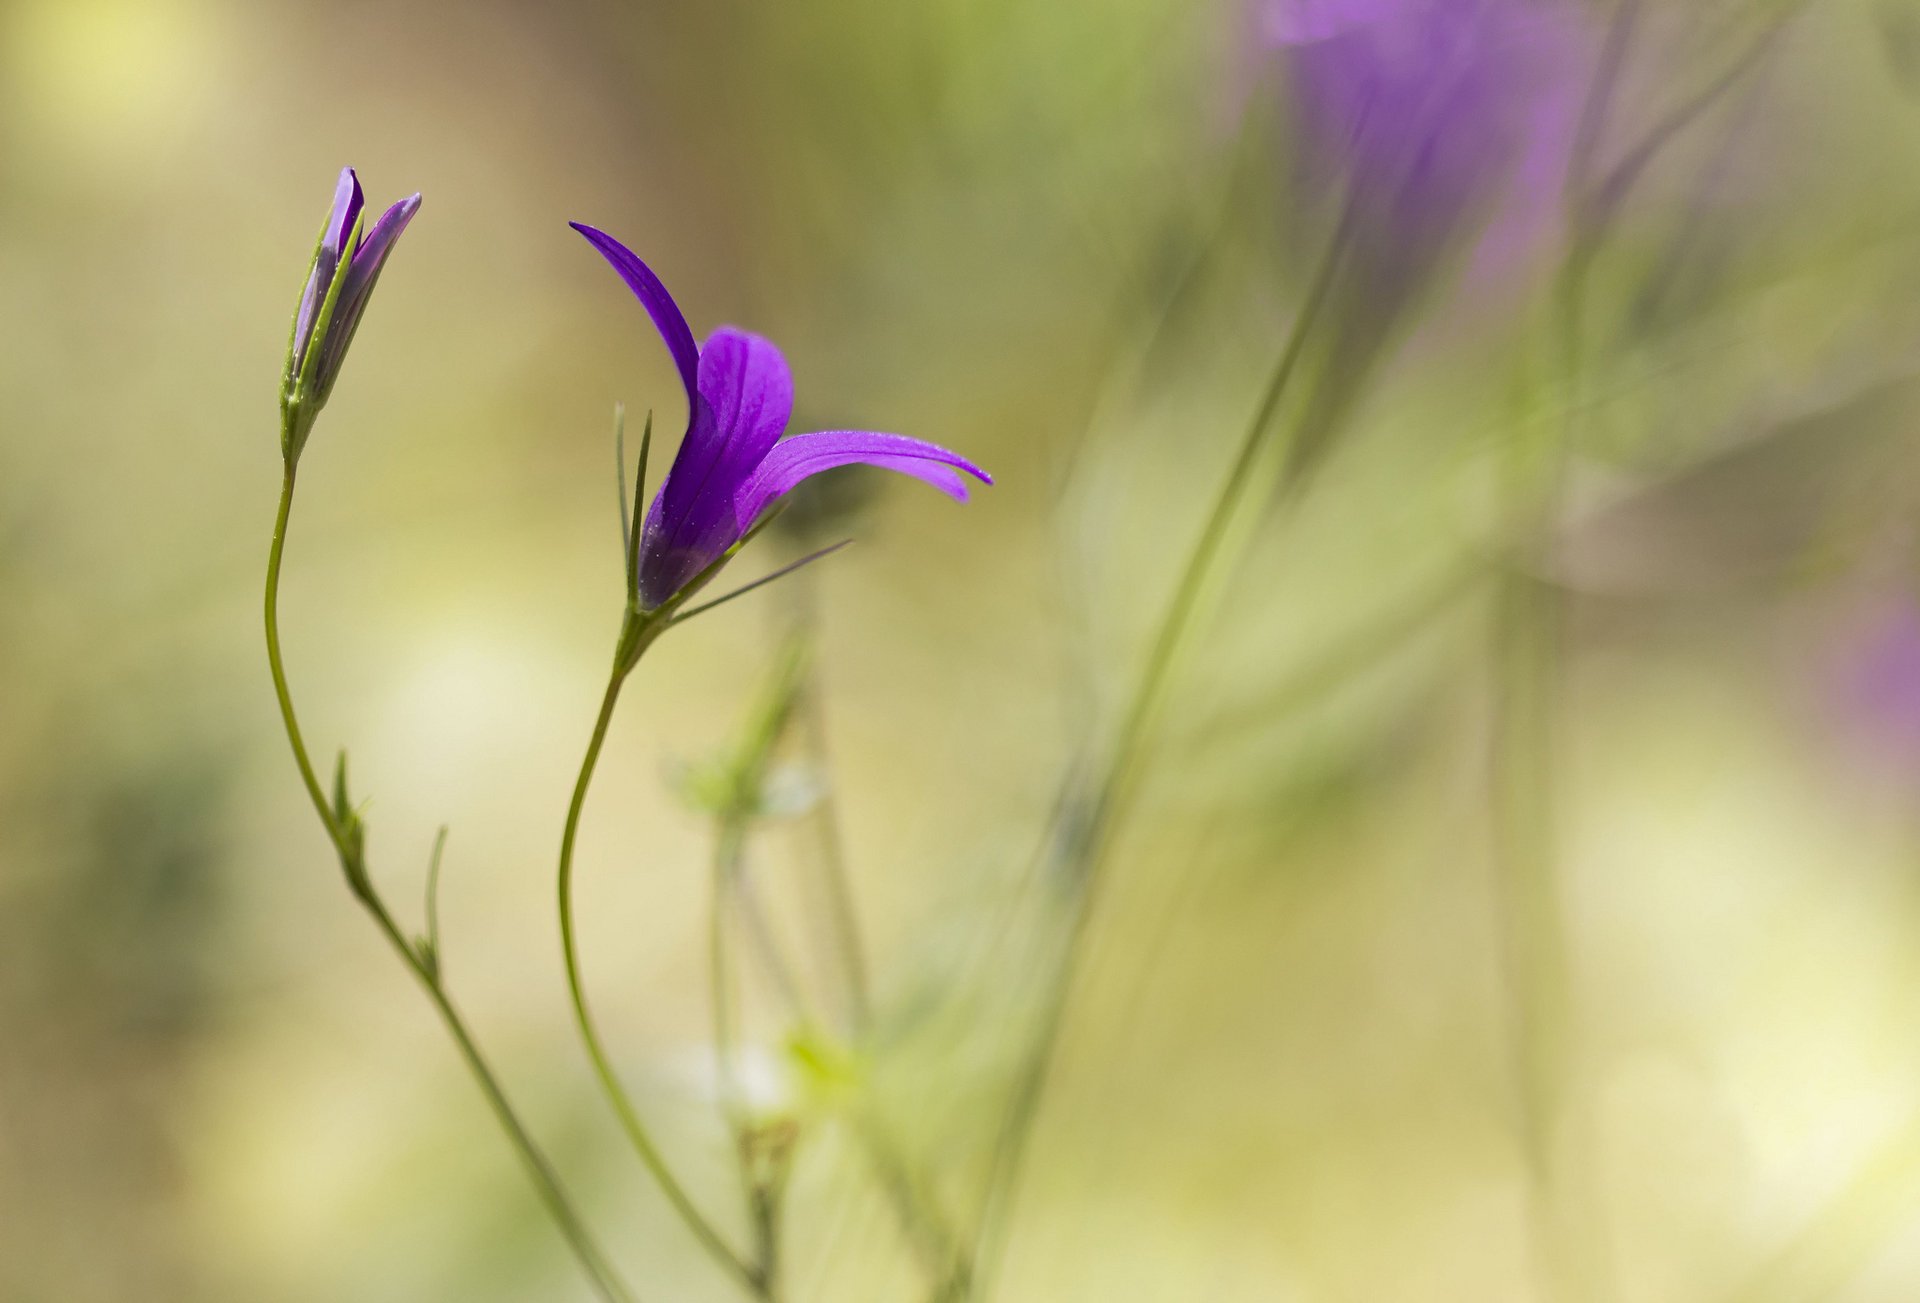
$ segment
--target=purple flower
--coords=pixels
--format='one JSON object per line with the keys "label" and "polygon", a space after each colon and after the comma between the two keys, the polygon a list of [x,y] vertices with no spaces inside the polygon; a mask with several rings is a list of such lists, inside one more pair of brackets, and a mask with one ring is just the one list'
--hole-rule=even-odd
{"label": "purple flower", "polygon": [[[1310,152],[1347,172],[1362,216],[1389,228],[1395,241],[1434,242],[1462,223],[1476,205],[1485,207],[1513,172],[1524,187],[1555,201],[1585,77],[1576,13],[1561,0],[1257,0],[1258,41],[1285,61],[1296,123]],[[1530,205],[1533,193],[1511,197]]]}
{"label": "purple flower", "polygon": [[294,323],[282,389],[283,445],[289,457],[296,457],[317,413],[327,400],[386,258],[421,204],[417,193],[390,206],[369,229],[362,229],[363,193],[353,168],[342,169],[333,203],[313,258]]}
{"label": "purple flower", "polygon": [[913,476],[961,501],[969,497],[962,471],[989,485],[992,477],[958,454],[930,443],[895,434],[846,430],[801,434],[782,439],[793,405],[792,379],[782,354],[768,339],[727,326],[716,330],[698,347],[685,318],[660,280],[633,252],[604,232],[577,222],[571,224],[604,256],[646,308],[678,369],[687,394],[689,418],[683,441],[646,517],[639,550],[638,595],[643,610],[660,607],[718,561],[750,530],[774,501],[814,474],[849,464],[867,464]]}
{"label": "purple flower", "polygon": [[1322,380],[1315,388],[1291,452],[1295,471],[1309,468],[1326,451],[1368,383],[1477,231],[1516,248],[1528,237],[1508,219],[1558,192],[1554,156],[1564,153],[1580,83],[1573,16],[1562,0],[1251,0],[1256,58],[1276,64],[1303,174],[1294,189],[1303,196],[1344,191],[1341,263],[1315,341]]}
{"label": "purple flower", "polygon": [[1903,773],[1920,764],[1920,606],[1903,594],[1890,600],[1883,597],[1838,623],[1840,631],[1828,656],[1834,713],[1847,737],[1863,754]]}

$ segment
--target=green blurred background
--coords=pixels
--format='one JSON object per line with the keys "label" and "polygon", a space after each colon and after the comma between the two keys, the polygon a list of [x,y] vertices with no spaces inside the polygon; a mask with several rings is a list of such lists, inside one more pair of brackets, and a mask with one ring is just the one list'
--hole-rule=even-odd
{"label": "green blurred background", "polygon": [[[681,420],[675,376],[641,312],[565,222],[608,228],[653,263],[701,333],[729,321],[772,335],[795,367],[798,428],[892,428],[962,449],[999,480],[962,509],[909,482],[849,474],[799,504],[815,533],[858,545],[667,640],[634,680],[586,817],[580,875],[586,971],[622,1069],[700,1199],[729,1219],[731,1162],[705,1080],[708,819],[684,799],[684,774],[725,748],[796,621],[812,629],[820,747],[789,760],[800,787],[832,791],[879,1011],[857,1075],[941,1203],[969,1206],[1060,924],[1031,868],[1075,759],[1096,756],[1303,296],[1344,174],[1312,148],[1291,46],[1268,49],[1249,5],[1197,0],[741,0],[559,4],[0,0],[0,1301],[581,1299],[589,1297],[430,1012],[346,892],[287,755],[262,656],[258,592],[277,486],[274,392],[304,263],[339,166],[356,165],[373,205],[425,193],[305,458],[282,599],[291,677],[316,752],[349,744],[387,898],[413,920],[435,827],[451,824],[442,909],[449,983],[644,1299],[734,1298],[629,1157],[571,1036],[550,894],[559,826],[620,613],[611,404]],[[1920,1296],[1920,800],[1920,4],[1646,1],[1639,10],[1602,154],[1620,158],[1705,91],[1586,248],[1563,220],[1551,148],[1490,166],[1443,230],[1371,232],[1291,414],[1327,443],[1301,493],[1248,495],[1154,731],[1144,781],[1115,839],[996,1285],[1008,1301],[1905,1300]],[[793,1299],[924,1298],[883,1193],[829,1108],[805,1099],[790,1226]],[[1619,18],[1612,3],[1535,5],[1562,63],[1532,47],[1524,131],[1565,137]],[[753,863],[786,918],[826,817],[818,804],[757,831]],[[750,1031],[776,1066],[789,1030],[761,990]],[[1562,353],[1570,255],[1582,267],[1580,354]],[[802,545],[792,528],[735,563],[750,578]]]}

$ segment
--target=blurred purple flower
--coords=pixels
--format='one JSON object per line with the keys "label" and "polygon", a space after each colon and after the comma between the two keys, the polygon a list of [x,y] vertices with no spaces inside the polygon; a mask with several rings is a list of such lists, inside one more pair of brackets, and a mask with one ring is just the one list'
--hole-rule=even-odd
{"label": "blurred purple flower", "polygon": [[417,193],[390,206],[369,229],[362,229],[363,194],[354,170],[349,166],[340,173],[333,203],[312,262],[294,322],[282,392],[289,455],[296,455],[315,416],[328,398],[388,254],[420,206],[421,196]]}
{"label": "blurred purple flower", "polygon": [[1836,711],[1847,735],[1867,752],[1906,769],[1920,763],[1920,607],[1907,599],[1884,603],[1844,624],[1830,672]]}
{"label": "blurred purple flower", "polygon": [[[1343,260],[1322,328],[1323,382],[1317,386],[1295,446],[1296,470],[1322,452],[1414,305],[1478,228],[1515,246],[1502,255],[1509,259],[1533,236],[1503,220],[1524,208],[1539,228],[1558,196],[1581,87],[1573,16],[1562,0],[1257,0],[1252,13],[1258,57],[1278,62],[1287,109],[1303,172],[1298,193],[1328,193],[1345,187]],[[1499,203],[1516,179],[1525,191]]]}
{"label": "blurred purple flower", "polygon": [[[1404,229],[1450,226],[1473,199],[1485,196],[1542,131],[1565,138],[1581,86],[1570,62],[1570,15],[1558,0],[1260,0],[1258,35],[1287,62],[1288,90],[1308,150],[1338,163],[1352,178],[1358,206],[1382,208]],[[1537,178],[1557,184],[1557,175]]]}
{"label": "blurred purple flower", "polygon": [[646,517],[640,544],[638,587],[643,609],[659,607],[722,557],[750,529],[774,501],[814,474],[849,464],[866,464],[913,476],[963,502],[969,497],[962,471],[989,485],[992,478],[974,464],[941,446],[895,434],[846,430],[801,434],[782,439],[793,405],[792,377],[781,353],[768,339],[724,326],[698,348],[685,318],[660,280],[633,252],[604,232],[577,222],[572,224],[619,273],[651,316],[679,372],[687,393],[689,421],[682,443]]}

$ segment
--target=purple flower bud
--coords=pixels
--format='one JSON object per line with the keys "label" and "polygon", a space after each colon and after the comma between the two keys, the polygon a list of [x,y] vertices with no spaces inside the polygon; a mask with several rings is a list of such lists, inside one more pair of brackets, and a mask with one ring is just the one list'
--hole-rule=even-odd
{"label": "purple flower bud", "polygon": [[291,459],[297,457],[314,420],[329,395],[387,256],[422,202],[417,193],[390,206],[369,229],[362,229],[363,193],[352,167],[340,173],[332,206],[315,252],[294,322],[282,388],[283,452]]}
{"label": "purple flower bud", "polygon": [[845,464],[866,464],[913,476],[963,502],[969,495],[962,471],[986,484],[993,482],[985,472],[949,449],[900,435],[860,431],[832,431],[783,437],[793,403],[792,377],[780,351],[767,339],[729,327],[720,328],[699,347],[679,308],[657,276],[623,244],[593,227],[572,223],[624,280],[650,315],[678,369],[687,395],[690,422],[677,454],[646,517],[640,542],[638,598],[644,610],[660,607],[726,555],[776,500],[811,476]]}

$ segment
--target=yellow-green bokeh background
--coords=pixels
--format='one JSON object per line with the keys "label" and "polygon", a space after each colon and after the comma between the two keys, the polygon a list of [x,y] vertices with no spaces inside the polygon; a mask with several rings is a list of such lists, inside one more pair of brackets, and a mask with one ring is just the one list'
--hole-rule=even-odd
{"label": "yellow-green bokeh background", "polygon": [[[963,509],[907,482],[872,483],[853,547],[811,575],[835,789],[881,1006],[900,1035],[873,1084],[945,1199],[966,1203],[1018,1020],[919,1017],[928,1002],[1021,1003],[1023,873],[1068,759],[1108,722],[1296,304],[1327,206],[1290,167],[1279,73],[1253,56],[1238,6],[1197,0],[768,0],[302,4],[229,0],[0,0],[0,1301],[567,1299],[588,1297],[422,999],[348,897],[288,760],[261,653],[258,589],[278,481],[274,392],[301,270],[338,166],[355,164],[374,203],[425,193],[304,460],[282,602],[292,678],[316,750],[349,744],[388,898],[412,919],[435,827],[451,824],[443,909],[451,984],[646,1300],[730,1298],[625,1153],[571,1036],[551,905],[553,849],[619,614],[610,406],[678,414],[675,378],[640,311],[565,221],[604,225],[654,263],[701,332],[734,321],[779,339],[797,372],[799,425],[894,428],[963,449],[1000,480]],[[1755,75],[1652,168],[1596,270],[1598,332],[1567,477],[1552,795],[1566,993],[1547,1000],[1561,1073],[1545,1178],[1530,1170],[1515,1063],[1516,1010],[1496,862],[1497,579],[1512,521],[1502,466],[1573,405],[1546,346],[1557,235],[1490,273],[1456,265],[1410,312],[1309,495],[1288,513],[1246,512],[1156,735],[1152,774],[1118,842],[999,1284],[1006,1300],[1453,1301],[1911,1300],[1920,1286],[1920,757],[1841,690],[1857,629],[1917,598],[1920,157],[1913,4],[1836,0],[1803,7]],[[675,773],[726,743],[770,661],[790,602],[749,599],[667,640],[634,681],[587,814],[580,881],[587,972],[623,1069],[703,1200],[730,1209],[726,1145],[704,1110],[706,822],[675,797]],[[823,1123],[794,1185],[795,1299],[915,1298],[919,1285],[865,1169]],[[1628,132],[1712,77],[1766,6],[1665,0],[1651,14],[1621,114]],[[1669,279],[1684,288],[1655,321],[1635,317],[1636,294]],[[759,840],[770,876],[793,860],[795,827]],[[788,545],[770,539],[735,572],[757,575]]]}

